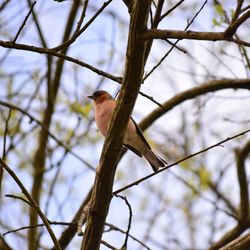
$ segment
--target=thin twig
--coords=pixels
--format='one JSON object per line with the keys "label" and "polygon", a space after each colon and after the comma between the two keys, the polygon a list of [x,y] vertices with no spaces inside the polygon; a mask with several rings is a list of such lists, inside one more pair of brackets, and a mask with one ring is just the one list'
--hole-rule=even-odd
{"label": "thin twig", "polygon": [[74,152],[66,145],[58,139],[50,132],[46,126],[44,126],[42,122],[41,122],[32,115],[28,113],[28,112],[13,104],[2,101],[0,101],[0,105],[2,105],[9,108],[16,110],[29,117],[32,123],[32,121],[34,121],[45,131],[46,131],[51,138],[55,140],[58,144],[59,145],[63,147],[69,152],[76,158],[86,165],[89,168],[93,170],[95,170],[95,168],[89,164],[89,163]]}
{"label": "thin twig", "polygon": [[249,129],[242,132],[227,138],[216,143],[206,148],[189,155],[163,168],[138,180],[127,185],[113,192],[113,195],[115,195],[122,192],[127,189],[133,186],[137,185],[146,180],[168,169],[179,164],[180,163],[184,161],[194,157],[198,155],[206,152],[213,148],[222,146],[223,143],[230,141],[245,134],[250,132],[250,129]]}
{"label": "thin twig", "polygon": [[17,184],[20,188],[31,204],[33,209],[37,212],[41,219],[44,223],[51,238],[57,250],[61,250],[61,248],[52,229],[49,224],[48,220],[41,210],[37,203],[35,201],[31,196],[21,181],[17,176],[5,162],[0,158],[0,163],[2,166],[9,174]]}
{"label": "thin twig", "polygon": [[86,14],[86,11],[88,6],[89,0],[84,0],[83,7],[80,19],[77,24],[77,26],[75,32],[73,33],[73,37],[75,33],[79,31],[83,22],[84,18]]}
{"label": "thin twig", "polygon": [[[130,234],[129,233],[129,237],[138,243],[146,249],[148,250],[152,250],[150,248],[141,241]],[[106,222],[105,225],[110,227],[110,229],[118,231],[124,234],[125,234],[127,233],[123,230],[112,224]]]}
{"label": "thin twig", "polygon": [[120,250],[116,248],[107,242],[102,240],[101,239],[101,244],[105,245],[106,247],[112,250]]}
{"label": "thin twig", "polygon": [[[179,39],[175,41],[172,46],[167,52],[153,68],[144,76],[143,81],[144,81],[153,73],[155,69],[159,67],[161,64],[172,51],[177,45],[180,40],[181,39]],[[192,24],[196,18],[200,13],[207,3],[207,0],[204,1],[204,2],[198,11],[187,25],[184,30],[185,31],[189,30],[188,29]]]}
{"label": "thin twig", "polygon": [[[8,232],[3,233],[3,237],[4,236],[8,234],[13,233],[24,230],[34,228],[40,227],[44,227],[46,225],[43,223],[39,223],[41,224],[33,225],[25,226],[12,230],[6,231]],[[61,225],[68,226],[74,224],[74,225],[77,223],[68,222],[70,223],[66,222],[60,222],[52,221],[48,221],[50,225]]]}
{"label": "thin twig", "polygon": [[127,245],[129,234],[131,227],[133,212],[132,214],[132,209],[130,204],[125,196],[117,195],[115,196],[118,197],[124,200],[129,210],[129,218],[128,225],[126,233],[126,235],[123,245],[121,249],[127,249]]}
{"label": "thin twig", "polygon": [[103,5],[95,14],[81,29],[77,30],[76,31],[72,36],[72,37],[60,45],[51,49],[54,49],[52,50],[59,51],[73,43],[84,31],[88,28],[99,15],[111,2],[112,0],[107,1],[109,2],[104,2]]}
{"label": "thin twig", "polygon": [[7,5],[8,4],[9,4],[11,0],[5,0],[0,6],[0,11],[2,11]]}
{"label": "thin twig", "polygon": [[13,43],[12,42],[4,41],[0,40],[0,46],[8,48],[11,48],[19,50],[23,50],[31,52],[35,52],[37,53],[50,55],[55,56],[74,63],[90,70],[94,72],[99,75],[106,77],[116,82],[121,83],[122,79],[121,77],[114,76],[95,67],[89,64],[82,62],[82,61],[72,57],[66,55],[62,53],[56,52],[55,50],[51,49],[38,47],[30,45]]}
{"label": "thin twig", "polygon": [[178,2],[166,12],[160,17],[160,20],[162,20],[174,10],[184,2],[186,0],[182,0]]}
{"label": "thin twig", "polygon": [[150,100],[156,104],[161,107],[163,107],[163,105],[155,100],[153,97],[146,94],[140,91],[139,90],[139,94],[143,96],[144,97],[145,97]]}
{"label": "thin twig", "polygon": [[177,174],[172,171],[169,171],[169,173],[175,177],[175,178],[181,182],[187,187],[192,190],[195,194],[199,195],[199,198],[211,204],[219,211],[224,213],[230,217],[232,217],[236,221],[238,222],[239,220],[236,214],[230,212],[225,209],[218,206],[218,202],[214,201],[207,197],[203,195],[200,189],[195,187],[183,178]]}
{"label": "thin twig", "polygon": [[[11,115],[11,113],[12,109],[9,109],[9,111],[8,115],[5,125],[5,127],[3,141],[3,148],[2,159],[4,160],[6,157],[6,143],[8,131],[8,125]],[[3,169],[1,165],[0,170],[0,197],[1,195],[2,186],[3,174]]]}
{"label": "thin twig", "polygon": [[10,194],[6,194],[5,197],[12,198],[20,200],[24,202],[30,206],[32,207],[31,203],[27,200],[24,198],[20,196]]}
{"label": "thin twig", "polygon": [[24,20],[17,33],[15,37],[12,42],[13,43],[15,43],[18,38],[18,37],[23,29],[30,15],[31,14],[34,7],[36,3],[36,1],[34,1],[29,11]]}
{"label": "thin twig", "polygon": [[2,159],[5,160],[6,154],[6,142],[8,131],[8,125],[11,115],[12,110],[10,107],[7,119],[5,124],[5,128],[3,142],[3,148]]}

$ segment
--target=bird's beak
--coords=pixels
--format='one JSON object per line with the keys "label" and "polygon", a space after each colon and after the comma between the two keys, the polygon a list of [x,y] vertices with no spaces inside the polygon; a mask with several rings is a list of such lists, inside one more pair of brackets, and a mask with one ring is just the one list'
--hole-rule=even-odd
{"label": "bird's beak", "polygon": [[86,97],[93,100],[96,98],[92,95],[88,96]]}

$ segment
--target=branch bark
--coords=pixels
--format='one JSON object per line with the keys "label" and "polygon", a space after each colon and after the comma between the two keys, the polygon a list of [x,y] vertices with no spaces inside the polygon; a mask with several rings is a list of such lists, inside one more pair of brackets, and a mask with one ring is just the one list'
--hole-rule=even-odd
{"label": "branch bark", "polygon": [[243,250],[250,249],[250,233],[248,233],[248,234],[241,237],[239,237],[228,244],[221,248],[219,249],[222,250]]}
{"label": "branch bark", "polygon": [[116,167],[120,157],[122,144],[123,139],[128,122],[137,97],[143,76],[144,62],[146,42],[138,38],[145,30],[149,12],[150,0],[146,0],[142,2],[138,1],[134,2],[131,14],[130,27],[128,40],[124,78],[116,109],[115,109],[104,145],[98,169],[97,169],[95,182],[91,198],[91,204],[81,249],[84,250],[92,250],[99,249],[100,244],[105,221],[112,196],[112,191],[113,183]]}
{"label": "branch bark", "polygon": [[[241,40],[235,39],[229,36],[228,36],[226,32],[205,32],[186,30],[188,31],[176,30],[168,30],[154,29],[150,29],[145,32],[141,37],[143,39],[177,39],[181,40],[182,39],[193,40],[214,41],[227,41],[242,45],[244,45],[250,47],[250,43]],[[231,27],[239,27],[235,25]],[[238,22],[237,25],[239,25]]]}
{"label": "branch bark", "polygon": [[18,43],[13,44],[12,42],[4,41],[0,40],[0,45],[1,47],[10,48],[14,49],[27,51],[32,52],[54,56],[74,63],[80,66],[88,69],[94,72],[99,75],[106,77],[111,80],[119,83],[122,81],[121,77],[115,76],[112,75],[89,64],[82,62],[82,61],[64,54],[65,53],[55,51],[55,50],[47,48],[38,47],[30,45],[22,44],[16,44]]}
{"label": "branch bark", "polygon": [[237,169],[238,181],[240,189],[240,213],[239,215],[240,223],[245,224],[247,221],[249,217],[249,198],[248,183],[245,165],[245,159],[246,161],[247,156],[250,152],[250,141],[248,141],[246,145],[241,149],[236,149],[235,153],[236,159],[236,165]]}

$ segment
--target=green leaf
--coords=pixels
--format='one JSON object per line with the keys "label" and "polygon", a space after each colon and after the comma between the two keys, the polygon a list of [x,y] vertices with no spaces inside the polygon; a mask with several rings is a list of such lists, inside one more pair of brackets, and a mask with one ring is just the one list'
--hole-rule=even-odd
{"label": "green leaf", "polygon": [[90,103],[83,105],[80,104],[76,102],[69,104],[69,109],[70,107],[71,112],[82,115],[83,117],[87,118],[92,108],[92,105]]}
{"label": "green leaf", "polygon": [[222,16],[224,14],[224,10],[221,4],[216,4],[215,7],[217,13]]}
{"label": "green leaf", "polygon": [[205,167],[201,167],[198,171],[198,172],[200,179],[200,183],[201,187],[205,189],[209,187],[209,183],[211,182],[211,172],[206,168]]}

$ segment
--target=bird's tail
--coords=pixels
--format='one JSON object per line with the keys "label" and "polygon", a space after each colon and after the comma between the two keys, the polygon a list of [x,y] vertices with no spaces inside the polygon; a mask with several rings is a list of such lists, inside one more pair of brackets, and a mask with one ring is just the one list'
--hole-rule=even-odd
{"label": "bird's tail", "polygon": [[150,164],[151,166],[155,172],[159,170],[158,169],[166,166],[167,164],[167,162],[157,155],[150,149],[148,149],[144,154],[144,156]]}

